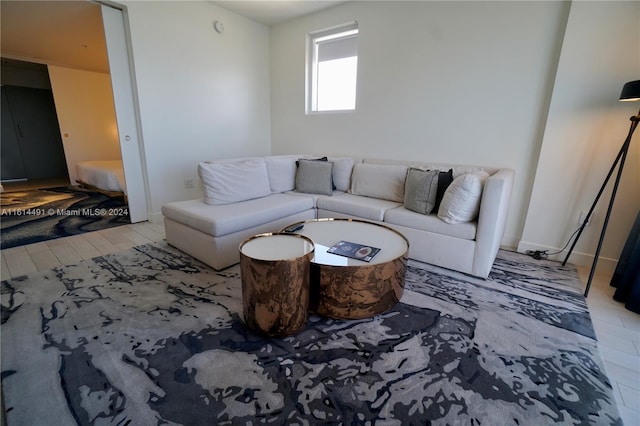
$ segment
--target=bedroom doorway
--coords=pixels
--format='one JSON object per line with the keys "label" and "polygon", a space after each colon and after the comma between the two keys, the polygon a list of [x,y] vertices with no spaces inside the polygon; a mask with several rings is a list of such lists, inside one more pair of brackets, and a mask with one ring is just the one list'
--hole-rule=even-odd
{"label": "bedroom doorway", "polygon": [[[82,76],[84,97],[96,98],[96,89],[92,85],[98,78],[88,78],[89,74],[106,76],[110,102],[113,125],[103,126],[104,120],[96,123],[90,113],[90,108],[84,109],[81,118],[72,117],[64,122],[77,124],[63,129],[63,119],[59,122],[66,159],[69,184],[76,185],[76,164],[80,161],[122,159],[128,197],[131,213],[131,222],[147,221],[149,217],[148,185],[146,179],[138,116],[135,101],[135,87],[132,83],[133,71],[129,63],[128,29],[125,24],[125,11],[110,7],[105,2],[89,1],[7,1],[2,3],[2,55],[10,59],[32,62],[49,69],[57,68],[58,81],[64,81],[66,90],[75,81],[74,76]],[[113,154],[105,154],[105,141],[82,132],[77,123],[84,123],[92,129],[106,129],[118,146]],[[82,109],[72,97],[70,104]],[[95,103],[107,105],[101,98]],[[56,95],[55,103],[57,109],[58,100]]]}

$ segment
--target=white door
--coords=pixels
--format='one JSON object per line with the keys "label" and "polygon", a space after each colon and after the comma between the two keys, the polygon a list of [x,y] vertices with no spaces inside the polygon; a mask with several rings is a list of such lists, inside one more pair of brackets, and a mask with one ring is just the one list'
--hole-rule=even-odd
{"label": "white door", "polygon": [[118,130],[128,198],[129,212],[132,223],[145,221],[149,218],[147,203],[145,177],[142,166],[143,162],[143,149],[139,139],[138,125],[135,106],[133,88],[124,21],[123,11],[101,4],[107,50]]}

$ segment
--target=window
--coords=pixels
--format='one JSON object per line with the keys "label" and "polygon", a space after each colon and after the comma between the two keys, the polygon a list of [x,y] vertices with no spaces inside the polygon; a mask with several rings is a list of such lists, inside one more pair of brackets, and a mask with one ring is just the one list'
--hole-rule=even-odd
{"label": "window", "polygon": [[358,26],[357,21],[325,30],[309,33],[308,38],[306,109],[307,113],[314,112],[332,111],[355,110],[356,100],[357,65],[357,46]]}

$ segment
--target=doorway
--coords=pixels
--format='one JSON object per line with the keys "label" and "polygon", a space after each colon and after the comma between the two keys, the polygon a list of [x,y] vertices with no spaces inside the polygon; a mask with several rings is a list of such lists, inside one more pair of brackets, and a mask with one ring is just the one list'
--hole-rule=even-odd
{"label": "doorway", "polygon": [[39,187],[58,184],[65,185],[69,184],[65,155],[51,87],[46,65],[10,60],[3,58],[1,62],[2,84],[0,88],[2,121],[1,126],[1,179],[5,189],[18,185],[22,186],[26,183],[31,187]]}
{"label": "doorway", "polygon": [[[128,60],[129,55],[124,11],[90,1],[33,1],[29,2],[15,1],[2,1],[2,55],[12,59],[32,59],[40,64],[71,69],[106,73],[110,75],[117,120],[116,137],[121,147],[119,151],[123,163],[132,223],[148,219],[148,187],[144,176],[142,147],[139,143],[139,122],[135,105],[132,81],[132,70]],[[68,163],[76,161],[67,154],[68,171],[76,168]],[[65,150],[70,139],[63,131]]]}

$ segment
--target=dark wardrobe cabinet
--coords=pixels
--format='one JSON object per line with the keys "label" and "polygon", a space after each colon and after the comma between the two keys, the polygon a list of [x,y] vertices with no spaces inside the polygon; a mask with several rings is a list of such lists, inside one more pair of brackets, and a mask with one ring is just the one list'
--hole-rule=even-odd
{"label": "dark wardrobe cabinet", "polygon": [[6,181],[22,179],[44,179],[64,177],[68,175],[64,151],[59,128],[52,91],[48,89],[2,85],[1,90],[1,173],[1,181]]}
{"label": "dark wardrobe cabinet", "polygon": [[10,86],[2,85],[2,150],[1,154],[2,164],[2,180],[25,179],[44,179],[64,177],[68,175],[58,120],[51,90],[26,87]]}

